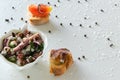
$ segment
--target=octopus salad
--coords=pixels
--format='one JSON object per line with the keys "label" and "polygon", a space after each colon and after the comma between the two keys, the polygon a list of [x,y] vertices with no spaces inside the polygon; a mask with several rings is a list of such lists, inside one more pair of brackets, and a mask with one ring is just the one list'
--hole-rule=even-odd
{"label": "octopus salad", "polygon": [[27,30],[23,30],[25,31],[21,31],[16,33],[12,32],[11,35],[10,35],[7,37],[3,39],[2,46],[1,54],[9,61],[16,64],[20,66],[23,66],[27,64],[35,61],[38,57],[42,55],[44,47],[44,42],[39,33],[33,33]]}

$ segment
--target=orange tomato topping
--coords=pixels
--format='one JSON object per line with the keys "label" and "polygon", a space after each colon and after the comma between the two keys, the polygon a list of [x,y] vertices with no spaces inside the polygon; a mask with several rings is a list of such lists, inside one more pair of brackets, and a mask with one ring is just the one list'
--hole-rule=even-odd
{"label": "orange tomato topping", "polygon": [[30,7],[28,8],[32,15],[38,17],[45,17],[49,15],[51,10],[53,9],[49,6],[43,4],[37,5],[31,4],[33,5],[28,6]]}

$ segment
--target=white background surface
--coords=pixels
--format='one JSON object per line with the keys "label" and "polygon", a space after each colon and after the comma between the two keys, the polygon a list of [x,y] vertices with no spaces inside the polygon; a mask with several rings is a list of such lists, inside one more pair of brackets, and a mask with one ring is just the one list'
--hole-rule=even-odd
{"label": "white background surface", "polygon": [[[60,0],[60,4],[57,0],[1,0],[0,5],[0,36],[2,36],[6,30],[6,32],[12,29],[17,29],[25,24],[24,21],[20,21],[21,17],[23,17],[25,21],[26,19],[27,21],[27,7],[28,5],[33,3],[37,4],[42,3],[47,4],[48,1],[50,2],[51,6],[53,6],[53,9],[50,18],[50,22],[47,24],[41,26],[35,27],[29,25],[30,29],[39,30],[40,30],[47,36],[48,40],[48,47],[47,49],[45,54],[44,52],[44,59],[48,59],[48,51],[53,48],[57,48],[64,47],[70,49],[73,54],[74,60],[75,62],[73,66],[63,75],[59,77],[55,77],[50,75],[49,73],[49,69],[48,62],[42,63],[40,59],[40,63],[30,68],[25,70],[19,71],[15,69],[6,63],[1,59],[0,60],[0,80],[119,80],[120,78],[119,73],[120,75],[120,1],[118,0],[88,0],[88,2],[84,1],[85,0],[80,0],[80,3],[78,3],[78,0]],[[13,21],[10,20],[10,23],[5,22],[5,19],[11,19],[9,18],[13,17]],[[82,55],[86,55],[86,60],[82,59]],[[87,38],[83,37],[85,33],[89,37]],[[115,44],[112,48],[108,46],[111,44]],[[47,30],[51,30],[52,32],[50,35]],[[31,75],[29,79],[27,79],[27,75]],[[73,26],[70,26],[69,23],[73,23]],[[83,24],[83,27],[80,27],[79,24]],[[13,11],[12,6],[16,7]],[[103,8],[104,12],[99,11]],[[80,61],[76,58],[81,57]],[[95,25],[95,22],[98,22],[98,25]],[[63,23],[63,26],[60,26],[60,23]],[[108,36],[110,39],[110,41],[107,40]],[[58,7],[54,7],[55,3]],[[57,14],[58,18],[54,18]],[[85,21],[84,17],[88,17]],[[89,25],[93,26],[91,27],[93,28],[89,28]],[[114,5],[117,4],[117,6]]]}

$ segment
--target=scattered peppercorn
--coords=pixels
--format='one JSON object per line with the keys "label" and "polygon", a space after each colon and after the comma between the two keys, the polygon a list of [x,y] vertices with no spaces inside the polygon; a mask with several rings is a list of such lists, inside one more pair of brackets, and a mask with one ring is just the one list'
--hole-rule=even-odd
{"label": "scattered peppercorn", "polygon": [[84,0],[87,2],[88,2],[88,0]]}
{"label": "scattered peppercorn", "polygon": [[13,7],[12,5],[12,9],[15,9],[14,5]]}
{"label": "scattered peppercorn", "polygon": [[61,26],[64,26],[62,25],[64,24],[60,23]]}
{"label": "scattered peppercorn", "polygon": [[69,24],[72,26],[72,23]]}
{"label": "scattered peppercorn", "polygon": [[114,5],[117,6],[117,4]]}
{"label": "scattered peppercorn", "polygon": [[99,11],[104,12],[104,10],[102,9]]}
{"label": "scattered peppercorn", "polygon": [[108,41],[110,41],[110,38],[107,38]]}
{"label": "scattered peppercorn", "polygon": [[60,0],[57,1],[60,2]]}
{"label": "scattered peppercorn", "polygon": [[4,32],[5,35],[7,32]]}
{"label": "scattered peppercorn", "polygon": [[114,45],[115,44],[110,44],[110,47],[113,47]]}
{"label": "scattered peppercorn", "polygon": [[48,33],[51,33],[51,30],[49,30]]}
{"label": "scattered peppercorn", "polygon": [[85,37],[87,38],[87,35],[85,33],[84,36]]}
{"label": "scattered peppercorn", "polygon": [[80,56],[79,58],[78,56],[78,60],[81,60]]}
{"label": "scattered peppercorn", "polygon": [[87,58],[83,55],[82,58],[85,59]]}
{"label": "scattered peppercorn", "polygon": [[12,20],[13,20],[13,17],[9,18]]}
{"label": "scattered peppercorn", "polygon": [[5,19],[6,22],[9,22],[9,19]]}
{"label": "scattered peppercorn", "polygon": [[21,20],[23,20],[23,17],[21,17]]}
{"label": "scattered peppercorn", "polygon": [[82,24],[78,25],[81,27],[82,27]]}
{"label": "scattered peppercorn", "polygon": [[50,2],[47,3],[50,5]]}
{"label": "scattered peppercorn", "polygon": [[77,2],[80,3],[80,1]]}
{"label": "scattered peppercorn", "polygon": [[89,25],[89,29],[90,28],[93,26]]}
{"label": "scattered peppercorn", "polygon": [[26,19],[25,23],[29,22],[27,21]]}
{"label": "scattered peppercorn", "polygon": [[96,25],[99,25],[97,24],[99,23],[95,22]]}
{"label": "scattered peppercorn", "polygon": [[29,74],[27,77],[28,78],[30,78]]}
{"label": "scattered peppercorn", "polygon": [[55,17],[58,18],[57,14]]}
{"label": "scattered peppercorn", "polygon": [[57,7],[56,3],[54,6],[55,7]]}
{"label": "scattered peppercorn", "polygon": [[84,17],[85,21],[87,18],[88,17]]}

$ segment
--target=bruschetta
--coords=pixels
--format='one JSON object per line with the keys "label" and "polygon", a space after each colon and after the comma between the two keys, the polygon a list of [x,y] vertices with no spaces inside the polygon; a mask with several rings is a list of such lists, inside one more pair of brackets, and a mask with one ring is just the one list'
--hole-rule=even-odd
{"label": "bruschetta", "polygon": [[52,9],[52,7],[47,5],[41,4],[38,5],[32,4],[30,6],[29,4],[28,10],[30,18],[29,19],[30,23],[34,25],[38,25],[43,24],[48,22],[49,20],[50,13]]}
{"label": "bruschetta", "polygon": [[52,73],[56,76],[58,76],[64,74],[69,67],[73,64],[73,60],[71,52],[67,49],[66,48],[62,48],[57,50],[53,49],[51,50],[50,53],[50,73]]}

